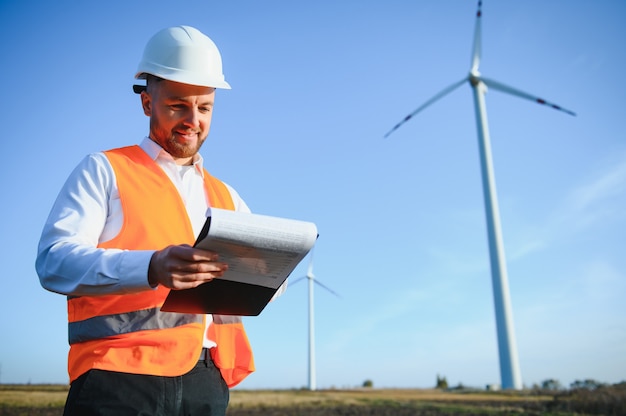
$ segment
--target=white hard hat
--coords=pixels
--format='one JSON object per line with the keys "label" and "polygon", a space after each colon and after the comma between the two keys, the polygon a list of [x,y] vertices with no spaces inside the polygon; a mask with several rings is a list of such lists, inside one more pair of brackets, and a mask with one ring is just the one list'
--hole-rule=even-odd
{"label": "white hard hat", "polygon": [[[176,26],[161,30],[150,39],[145,47],[142,59],[139,64],[135,78],[144,79],[150,74],[168,80],[187,84],[226,89],[231,89],[230,85],[225,80],[222,71],[222,62],[220,53],[214,42],[200,31],[190,26]],[[146,87],[139,86],[134,86],[135,92],[139,92]]]}

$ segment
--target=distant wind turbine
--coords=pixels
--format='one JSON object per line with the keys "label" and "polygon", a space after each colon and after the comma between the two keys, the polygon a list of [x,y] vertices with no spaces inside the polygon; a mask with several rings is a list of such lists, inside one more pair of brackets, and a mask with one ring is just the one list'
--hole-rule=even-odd
{"label": "distant wind turbine", "polygon": [[484,96],[487,91],[487,87],[542,104],[574,116],[575,113],[543,99],[487,78],[480,76],[479,67],[481,55],[481,33],[482,1],[478,1],[478,5],[471,63],[471,68],[468,76],[444,89],[408,115],[385,135],[386,138],[397,129],[421,111],[468,81],[473,90],[479,143],[479,147],[490,257],[498,343],[501,383],[502,389],[522,389],[522,384],[516,343],[513,326],[513,322],[505,257],[500,225],[500,219],[497,201],[494,171],[492,165],[492,157]]}
{"label": "distant wind turbine", "polygon": [[309,263],[306,276],[296,279],[292,284],[292,285],[306,278],[308,282],[308,339],[309,343],[308,348],[308,384],[309,390],[313,391],[317,389],[316,382],[315,346],[314,331],[314,283],[315,283],[339,298],[339,295],[316,279],[313,273],[313,250],[311,250],[309,254]]}

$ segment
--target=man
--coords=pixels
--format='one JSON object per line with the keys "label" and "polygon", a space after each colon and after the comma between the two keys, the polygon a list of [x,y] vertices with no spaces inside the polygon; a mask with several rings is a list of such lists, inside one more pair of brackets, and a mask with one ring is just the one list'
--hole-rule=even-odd
{"label": "man", "polygon": [[146,46],[135,78],[147,80],[145,86],[134,85],[134,91],[140,94],[143,111],[150,119],[149,136],[138,146],[130,146],[89,155],[72,172],[57,198],[42,232],[36,264],[42,287],[68,296],[69,348],[68,365],[71,386],[64,415],[224,415],[229,399],[228,387],[234,386],[254,370],[252,354],[240,317],[160,312],[160,308],[169,290],[192,288],[221,276],[229,266],[218,259],[220,254],[191,247],[202,227],[208,206],[250,212],[235,190],[210,175],[203,167],[199,150],[209,134],[216,88],[230,89],[222,73],[221,55],[212,40],[195,28],[179,26],[162,30],[152,37]]}

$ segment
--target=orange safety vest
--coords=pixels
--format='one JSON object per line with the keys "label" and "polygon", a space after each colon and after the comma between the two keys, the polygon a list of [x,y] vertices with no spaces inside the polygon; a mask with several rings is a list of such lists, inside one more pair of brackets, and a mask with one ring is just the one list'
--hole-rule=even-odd
{"label": "orange safety vest", "polygon": [[[160,286],[155,289],[130,294],[116,295],[68,297],[69,348],[68,367],[71,382],[90,369],[94,369],[163,376],[179,376],[191,370],[197,362],[202,348],[205,323],[205,315],[164,312],[159,311],[170,289]],[[115,172],[124,218],[120,233],[111,240],[98,245],[99,248],[117,248],[131,250],[157,250],[173,244],[194,244],[194,235],[184,204],[175,187],[159,166],[138,146],[129,146],[105,152]],[[207,334],[218,346],[211,349],[212,357],[229,387],[235,386],[254,370],[252,351],[240,316],[213,315],[213,321]],[[204,170],[205,186],[211,207],[234,210],[234,206],[229,192],[225,185]]]}

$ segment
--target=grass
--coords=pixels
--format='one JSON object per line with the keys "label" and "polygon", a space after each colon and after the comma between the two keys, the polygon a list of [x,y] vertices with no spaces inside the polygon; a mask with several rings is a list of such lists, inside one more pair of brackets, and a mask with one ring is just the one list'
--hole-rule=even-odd
{"label": "grass", "polygon": [[26,384],[0,384],[0,408],[5,407],[61,407],[64,405],[69,386],[65,385],[49,384],[36,385]]}
{"label": "grass", "polygon": [[[421,389],[352,389],[348,390],[320,390],[316,391],[300,390],[231,390],[230,409],[285,408],[331,408],[339,406],[371,406],[387,408],[409,406],[414,407],[418,404],[424,406],[447,407],[451,410],[457,410],[469,405],[476,407],[482,403],[497,402],[508,403],[512,409],[520,403],[525,403],[529,400],[541,402],[551,400],[551,397],[527,397],[518,395],[489,393],[454,393],[437,390]],[[69,386],[64,385],[0,385],[0,408],[38,408],[63,407]]]}
{"label": "grass", "polygon": [[396,402],[400,403],[416,401],[436,402],[440,401],[451,402],[467,402],[500,401],[513,403],[517,402],[534,401],[545,401],[552,400],[552,396],[530,396],[519,393],[495,392],[454,392],[432,389],[357,389],[337,390],[333,389],[316,391],[300,390],[235,390],[231,392],[231,404],[241,406],[254,406],[259,404],[281,406],[290,406],[295,404],[320,403],[345,404],[370,404],[378,402]]}
{"label": "grass", "polygon": [[[575,414],[580,415],[613,415],[626,414],[626,386],[622,384],[592,391],[541,392],[535,391],[503,391],[497,392],[424,389],[384,389],[364,388],[336,390],[232,390],[228,416],[330,416],[334,415],[383,416],[425,415],[430,416],[455,415],[542,415],[559,416]],[[52,416],[61,415],[68,389],[67,385],[0,385],[0,416],[29,415]]]}

